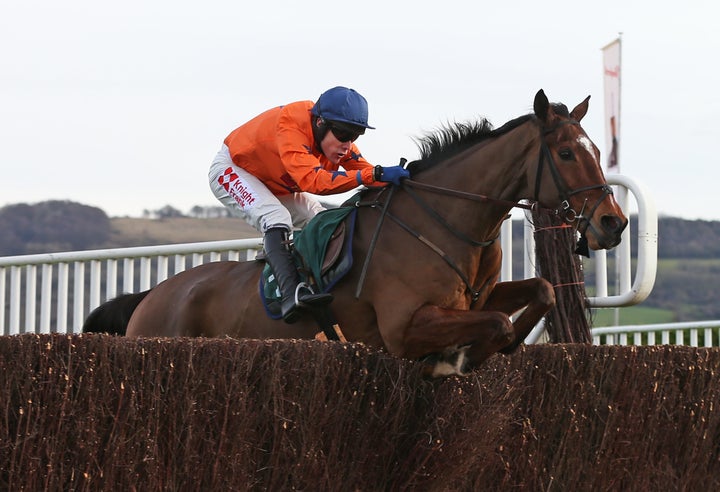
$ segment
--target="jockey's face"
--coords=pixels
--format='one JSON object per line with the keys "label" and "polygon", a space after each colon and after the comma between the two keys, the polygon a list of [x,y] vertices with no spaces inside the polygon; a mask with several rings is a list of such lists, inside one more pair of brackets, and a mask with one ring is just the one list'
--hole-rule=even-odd
{"label": "jockey's face", "polygon": [[320,145],[323,153],[331,163],[337,165],[343,157],[347,155],[352,146],[352,141],[341,142],[335,136],[332,131],[327,131]]}

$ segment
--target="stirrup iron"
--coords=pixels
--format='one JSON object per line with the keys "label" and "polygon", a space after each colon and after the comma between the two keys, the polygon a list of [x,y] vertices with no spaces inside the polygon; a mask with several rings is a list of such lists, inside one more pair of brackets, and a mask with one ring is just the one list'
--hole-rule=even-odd
{"label": "stirrup iron", "polygon": [[308,291],[311,296],[315,294],[311,286],[304,282],[299,282],[295,290],[294,301],[296,306],[307,306],[307,304],[302,302],[300,298],[301,289],[304,289]]}

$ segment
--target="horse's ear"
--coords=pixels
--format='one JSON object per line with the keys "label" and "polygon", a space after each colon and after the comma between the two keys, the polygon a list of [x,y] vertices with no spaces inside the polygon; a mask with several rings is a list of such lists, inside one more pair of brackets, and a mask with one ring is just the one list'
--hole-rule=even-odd
{"label": "horse's ear", "polygon": [[542,121],[547,123],[548,114],[549,106],[549,102],[547,97],[542,89],[540,89],[535,96],[534,103],[533,107],[535,115]]}
{"label": "horse's ear", "polygon": [[589,104],[590,94],[579,104],[574,108],[570,114],[571,118],[579,122],[586,114],[588,110]]}

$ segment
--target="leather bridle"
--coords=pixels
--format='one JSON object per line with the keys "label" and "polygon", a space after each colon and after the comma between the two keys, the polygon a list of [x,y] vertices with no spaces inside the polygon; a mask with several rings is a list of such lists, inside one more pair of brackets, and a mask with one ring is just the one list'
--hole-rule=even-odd
{"label": "leather bridle", "polygon": [[[560,205],[554,212],[564,220],[569,223],[577,222],[576,229],[580,229],[581,224],[585,221],[586,227],[581,232],[582,234],[586,230],[590,223],[590,221],[595,212],[605,198],[613,194],[612,188],[605,183],[587,186],[571,190],[560,174],[547,143],[543,138],[541,142],[541,149],[537,169],[534,197],[535,202],[538,202],[544,165],[546,160],[561,201]],[[601,189],[603,193],[590,209],[587,215],[585,214],[587,199],[583,204],[582,209],[578,212],[571,208],[569,200],[571,196],[595,189]],[[566,124],[581,125],[577,120],[565,120],[558,123],[551,128],[543,132],[543,136],[549,135],[557,130],[558,126]]]}

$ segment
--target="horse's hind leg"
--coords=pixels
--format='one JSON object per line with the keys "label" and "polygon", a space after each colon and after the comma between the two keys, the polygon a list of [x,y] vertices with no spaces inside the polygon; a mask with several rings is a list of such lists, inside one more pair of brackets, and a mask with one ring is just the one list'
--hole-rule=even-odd
{"label": "horse's hind leg", "polygon": [[555,294],[552,286],[547,280],[540,278],[531,278],[526,280],[505,282],[500,283],[495,286],[488,299],[481,309],[483,311],[498,311],[510,316],[524,308],[524,310],[513,323],[513,328],[515,335],[514,340],[507,346],[502,348],[501,353],[510,353],[516,349],[530,333],[533,328],[555,304]]}

